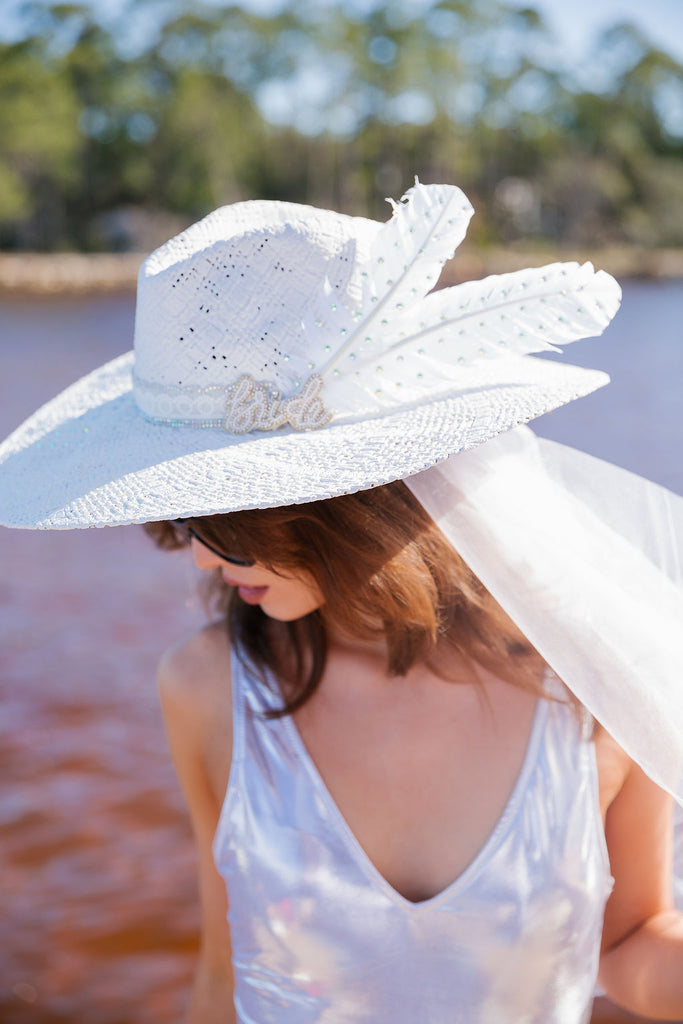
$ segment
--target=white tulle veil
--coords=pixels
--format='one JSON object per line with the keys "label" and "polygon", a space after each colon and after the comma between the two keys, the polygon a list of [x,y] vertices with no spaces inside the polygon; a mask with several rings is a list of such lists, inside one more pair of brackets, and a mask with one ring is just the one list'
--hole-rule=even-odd
{"label": "white tulle veil", "polygon": [[408,486],[478,577],[576,697],[658,784],[683,803],[683,566],[683,499],[638,476],[563,445],[538,438],[523,426],[406,480]]}

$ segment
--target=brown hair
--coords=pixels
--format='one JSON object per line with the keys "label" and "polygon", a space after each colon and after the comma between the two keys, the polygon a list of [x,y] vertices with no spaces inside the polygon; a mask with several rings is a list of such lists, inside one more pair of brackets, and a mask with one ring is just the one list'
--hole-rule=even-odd
{"label": "brown hair", "polygon": [[[237,552],[281,574],[306,573],[315,581],[325,600],[321,608],[298,620],[286,623],[269,619],[258,605],[245,605],[216,572],[210,586],[214,607],[223,614],[237,651],[263,672],[271,670],[283,686],[284,705],[279,714],[288,714],[300,707],[318,687],[326,664],[329,623],[357,639],[369,640],[385,635],[388,652],[387,670],[390,675],[404,675],[417,660],[429,663],[439,641],[446,641],[458,661],[482,665],[513,684],[541,693],[541,661],[536,652],[455,551],[402,480],[372,489],[299,505],[202,517],[189,521],[201,538],[220,550]],[[185,544],[171,523],[148,523],[144,528],[161,548],[173,549]]]}

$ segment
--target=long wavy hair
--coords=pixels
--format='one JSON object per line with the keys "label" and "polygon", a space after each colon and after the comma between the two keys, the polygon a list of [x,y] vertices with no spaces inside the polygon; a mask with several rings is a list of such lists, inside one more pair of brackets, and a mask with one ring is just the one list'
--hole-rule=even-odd
{"label": "long wavy hair", "polygon": [[[209,581],[207,597],[214,611],[222,616],[238,653],[266,676],[270,672],[279,680],[284,706],[274,714],[289,714],[304,704],[318,687],[325,669],[330,625],[364,641],[386,637],[388,675],[404,675],[416,661],[431,664],[438,644],[446,643],[453,653],[453,665],[481,665],[513,684],[541,695],[543,663],[539,655],[455,551],[402,480],[372,489],[305,504],[200,517],[188,521],[199,536],[220,550],[237,552],[284,576],[304,573],[315,581],[325,601],[319,609],[291,623],[269,619],[259,606],[242,603],[234,588],[227,586],[217,570]],[[145,524],[145,530],[162,549],[175,549],[187,543],[170,522]]]}

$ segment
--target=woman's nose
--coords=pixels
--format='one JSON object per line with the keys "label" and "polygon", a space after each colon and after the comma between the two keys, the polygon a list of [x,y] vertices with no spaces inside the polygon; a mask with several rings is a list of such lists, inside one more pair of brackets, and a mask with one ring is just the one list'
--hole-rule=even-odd
{"label": "woman's nose", "polygon": [[201,570],[211,570],[224,564],[222,559],[199,541],[196,537],[191,537],[190,546],[193,559],[197,567]]}

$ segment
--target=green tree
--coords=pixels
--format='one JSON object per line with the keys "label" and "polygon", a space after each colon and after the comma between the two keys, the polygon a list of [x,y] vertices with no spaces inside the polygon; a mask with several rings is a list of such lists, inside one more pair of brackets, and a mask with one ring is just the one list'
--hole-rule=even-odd
{"label": "green tree", "polygon": [[0,232],[16,231],[16,239],[25,245],[39,248],[48,246],[64,232],[66,218],[66,192],[77,176],[79,149],[78,104],[67,75],[57,65],[40,60],[29,42],[0,46],[0,226]]}
{"label": "green tree", "polygon": [[422,180],[456,181],[471,196],[478,210],[471,234],[479,244],[530,237],[574,244],[625,241],[648,245],[683,244],[683,112],[677,122],[671,111],[683,111],[683,67],[629,26],[616,26],[602,37],[592,63],[596,76],[591,89],[554,64],[547,27],[536,11],[509,6],[501,0],[425,0],[417,17],[414,0],[381,0],[364,5],[336,0],[288,0],[272,17],[260,17],[236,3],[160,5],[156,0],[131,0],[118,20],[97,21],[85,0],[64,3],[36,0],[26,7],[26,40],[0,49],[0,231],[6,245],[91,247],[112,242],[101,226],[112,210],[166,210],[189,220],[222,203],[257,196],[310,202],[383,218],[383,195],[399,195],[417,173]]}

